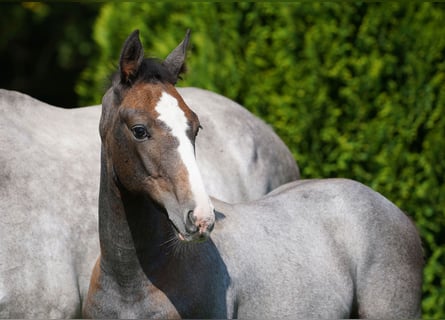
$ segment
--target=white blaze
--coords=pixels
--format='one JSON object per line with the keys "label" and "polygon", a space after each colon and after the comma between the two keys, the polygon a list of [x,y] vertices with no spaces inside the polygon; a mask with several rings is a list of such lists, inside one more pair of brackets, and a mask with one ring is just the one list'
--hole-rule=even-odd
{"label": "white blaze", "polygon": [[179,107],[177,99],[165,92],[163,92],[159,101],[155,109],[159,114],[158,119],[165,123],[166,126],[171,130],[171,134],[179,141],[178,151],[188,173],[189,182],[196,205],[195,211],[194,212],[197,219],[206,219],[209,214],[213,215],[213,207],[205,190],[201,175],[196,162],[193,146],[187,134],[189,127],[188,122],[183,110]]}

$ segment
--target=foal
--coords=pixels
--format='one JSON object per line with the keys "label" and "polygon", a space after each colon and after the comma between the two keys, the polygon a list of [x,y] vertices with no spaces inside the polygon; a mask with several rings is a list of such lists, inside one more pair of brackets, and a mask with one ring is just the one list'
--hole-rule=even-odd
{"label": "foal", "polygon": [[182,68],[174,52],[163,63],[144,59],[137,32],[133,32],[124,45],[120,60],[120,69],[113,87],[113,94],[104,100],[100,129],[102,142],[99,223],[101,254],[93,270],[88,296],[83,311],[84,317],[105,318],[243,318],[266,317],[343,318],[353,316],[382,318],[413,317],[419,316],[422,278],[422,250],[417,232],[407,217],[383,196],[356,182],[342,179],[302,181],[283,186],[258,201],[231,206],[207,196],[194,156],[194,143],[200,128],[199,118],[184,102],[173,86]]}
{"label": "foal", "polygon": [[[177,59],[177,50],[173,51],[161,65],[158,61],[143,58],[143,51],[136,31],[129,37],[124,45],[120,60],[120,72],[113,87],[113,94],[103,101],[103,111],[100,124],[100,133],[102,141],[99,205],[99,231],[101,254],[94,268],[88,295],[83,311],[85,317],[147,317],[174,318],[195,307],[197,312],[201,307],[199,301],[181,301],[183,295],[196,294],[209,298],[208,310],[213,310],[222,303],[213,297],[213,283],[202,272],[199,254],[195,254],[194,261],[180,260],[170,252],[176,241],[205,241],[214,227],[215,217],[213,206],[207,194],[194,157],[194,142],[200,128],[199,118],[188,108],[174,86],[182,67],[182,62]],[[213,263],[215,252],[203,259]],[[180,278],[186,273],[190,273],[189,281]],[[224,310],[220,308],[213,316],[220,315]],[[172,300],[184,306],[173,306]],[[193,284],[195,280],[202,284],[198,287]],[[219,270],[213,269],[212,277]],[[175,281],[182,284],[176,286]]]}

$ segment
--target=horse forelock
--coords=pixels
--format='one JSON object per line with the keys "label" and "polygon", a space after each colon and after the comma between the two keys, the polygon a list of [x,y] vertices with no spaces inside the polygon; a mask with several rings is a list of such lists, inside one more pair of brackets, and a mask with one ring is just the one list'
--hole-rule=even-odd
{"label": "horse forelock", "polygon": [[128,83],[121,83],[121,75],[119,70],[113,73],[111,77],[111,86],[118,100],[121,100],[123,95],[124,91],[130,88],[137,83],[169,83],[174,85],[177,81],[177,77],[175,76],[163,65],[162,60],[154,58],[145,58],[142,62],[139,68],[135,74],[129,79],[132,80]]}

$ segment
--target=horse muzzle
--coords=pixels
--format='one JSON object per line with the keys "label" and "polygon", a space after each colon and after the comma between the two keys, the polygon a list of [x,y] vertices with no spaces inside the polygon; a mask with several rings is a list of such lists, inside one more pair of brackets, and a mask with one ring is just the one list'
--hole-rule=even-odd
{"label": "horse muzzle", "polygon": [[215,215],[212,207],[212,215],[203,216],[196,213],[195,211],[191,210],[187,213],[185,221],[185,227],[186,233],[182,233],[178,232],[178,238],[182,241],[195,241],[200,242],[204,241],[208,239],[214,227],[215,219]]}

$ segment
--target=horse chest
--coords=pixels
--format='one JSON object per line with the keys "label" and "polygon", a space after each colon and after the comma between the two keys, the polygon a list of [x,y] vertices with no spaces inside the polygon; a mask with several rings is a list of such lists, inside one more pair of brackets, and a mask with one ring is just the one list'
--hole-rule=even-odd
{"label": "horse chest", "polygon": [[181,318],[180,314],[176,306],[172,303],[167,295],[155,286],[148,285],[143,292],[137,292],[132,294],[131,297],[126,297],[119,311],[119,318],[140,318],[163,319],[177,319]]}
{"label": "horse chest", "polygon": [[146,318],[161,319],[170,318],[168,319],[180,318],[178,311],[164,292],[152,284],[147,281],[147,279],[143,279],[138,283],[124,285],[120,284],[113,278],[105,274],[101,273],[98,277],[94,285],[90,286],[90,295],[87,301],[84,310],[84,316],[94,318]]}
{"label": "horse chest", "polygon": [[[199,267],[191,263],[191,267],[196,267],[197,269],[176,265],[176,268],[166,268],[157,273],[147,276],[141,272],[137,281],[131,284],[127,283],[123,285],[115,278],[102,273],[97,278],[97,285],[90,287],[90,297],[85,315],[94,318],[159,318],[163,319],[186,318],[227,318],[227,312],[228,308],[226,303],[227,279],[218,267],[214,268],[212,273],[202,273]],[[212,274],[210,278],[205,275]]]}
{"label": "horse chest", "polygon": [[[224,265],[220,264],[216,257],[209,253],[205,258],[196,256],[195,259],[191,259],[185,264],[175,264],[174,267],[166,268],[158,275],[150,279],[152,286],[150,289],[150,297],[151,303],[167,306],[179,314],[181,318],[227,318],[227,311],[228,309],[226,300],[227,296],[227,292],[230,280]],[[190,251],[189,254],[193,255]]]}

